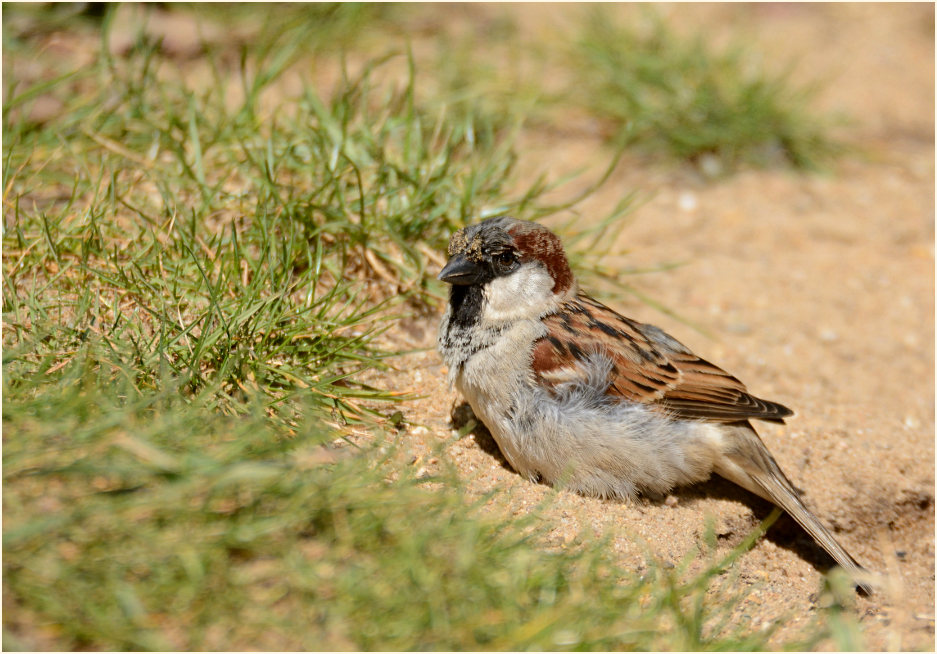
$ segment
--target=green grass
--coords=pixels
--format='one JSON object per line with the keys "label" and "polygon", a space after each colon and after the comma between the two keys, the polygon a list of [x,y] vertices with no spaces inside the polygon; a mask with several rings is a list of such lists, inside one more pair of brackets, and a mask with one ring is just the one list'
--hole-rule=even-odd
{"label": "green grass", "polygon": [[[118,399],[133,392],[130,382],[115,382],[90,362],[74,373],[70,384],[17,406],[17,436],[4,447],[5,648],[191,649],[746,649],[762,647],[770,632],[753,631],[731,619],[747,587],[719,574],[732,560],[714,561],[708,570],[687,580],[684,565],[669,571],[650,560],[643,577],[617,567],[606,540],[557,551],[544,549],[549,524],[536,513],[507,524],[482,510],[486,497],[467,505],[454,479],[417,480],[412,469],[393,464],[393,445],[385,456],[372,449],[354,455],[339,449],[331,463],[322,458],[322,444],[333,437],[314,421],[301,421],[287,440],[258,403],[247,415],[233,419],[203,409],[171,389],[132,402]],[[443,482],[442,490],[422,489],[421,484]]]}
{"label": "green grass", "polygon": [[[480,215],[501,211],[536,219],[565,209],[542,201],[551,183],[516,180],[514,139],[521,117],[417,92],[422,73],[406,50],[350,65],[324,53],[333,40],[349,44],[381,30],[385,17],[368,13],[314,24],[301,7],[266,22],[242,7],[224,19],[232,30],[243,21],[259,24],[251,40],[208,43],[195,63],[179,59],[143,32],[119,57],[102,48],[115,15],[77,20],[13,6],[5,7],[3,141],[3,518],[4,648],[9,649],[748,649],[765,647],[771,632],[750,629],[731,614],[745,598],[727,568],[744,547],[693,576],[687,571],[695,553],[673,571],[650,562],[643,577],[620,569],[606,544],[583,535],[577,546],[559,550],[548,545],[549,521],[537,516],[506,522],[465,496],[453,472],[421,480],[399,455],[408,438],[403,394],[362,381],[362,374],[394,363],[374,339],[398,317],[433,308],[443,290],[431,277],[450,231]],[[51,24],[85,47],[89,66],[38,47]],[[840,606],[835,602],[796,646],[855,636],[849,621],[835,633],[822,618]],[[627,207],[625,200],[598,224],[607,230]],[[329,67],[335,72],[328,85],[307,72]],[[595,247],[597,234],[580,233],[580,248]]]}
{"label": "green grass", "polygon": [[569,95],[612,125],[615,141],[652,153],[663,153],[677,159],[699,162],[708,156],[722,170],[730,170],[744,164],[767,166],[786,164],[803,169],[815,169],[831,161],[844,147],[828,134],[837,121],[809,110],[816,89],[791,83],[789,73],[776,74],[755,67],[752,47],[739,45],[721,50],[714,47],[701,35],[679,36],[658,14],[647,12],[644,20],[626,26],[603,10],[594,10],[586,20],[574,50],[575,67],[579,70],[576,87]]}

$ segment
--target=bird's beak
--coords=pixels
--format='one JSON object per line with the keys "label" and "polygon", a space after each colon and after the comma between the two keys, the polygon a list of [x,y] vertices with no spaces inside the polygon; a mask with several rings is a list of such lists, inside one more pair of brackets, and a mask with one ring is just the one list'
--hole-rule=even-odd
{"label": "bird's beak", "polygon": [[470,261],[462,254],[457,254],[451,257],[439,274],[437,278],[441,281],[454,285],[472,285],[478,283],[483,279],[485,272],[479,265]]}

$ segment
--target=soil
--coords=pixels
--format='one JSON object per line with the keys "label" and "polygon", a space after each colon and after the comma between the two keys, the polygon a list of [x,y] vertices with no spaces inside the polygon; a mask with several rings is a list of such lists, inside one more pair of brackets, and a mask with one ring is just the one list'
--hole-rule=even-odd
{"label": "soil", "polygon": [[[685,165],[635,158],[621,162],[609,183],[576,209],[583,224],[607,211],[631,190],[644,191],[645,199],[611,251],[619,254],[622,270],[682,261],[677,269],[631,278],[640,290],[683,317],[685,323],[635,300],[610,303],[632,318],[659,325],[695,351],[741,378],[755,395],[781,402],[798,412],[785,426],[759,425],[763,439],[811,507],[856,558],[872,570],[888,575],[888,588],[872,597],[856,597],[854,609],[869,649],[934,649],[934,9],[932,5],[804,4],[743,5],[679,5],[660,8],[676,25],[747,34],[773,66],[795,61],[794,83],[821,82],[817,109],[845,112],[853,121],[843,132],[857,149],[821,175],[781,169],[748,170],[713,180]],[[550,496],[556,546],[613,532],[613,545],[624,566],[644,567],[647,548],[662,562],[674,562],[701,545],[708,518],[714,519],[721,552],[739,543],[771,510],[767,503],[720,479],[678,490],[664,500],[627,503],[588,498],[531,483],[512,472],[483,428],[455,441],[453,428],[467,419],[461,398],[446,387],[446,371],[433,349],[438,316],[402,323],[387,336],[398,346],[431,348],[399,360],[391,384],[424,396],[404,408],[410,428],[403,441],[415,464],[431,471],[449,458],[477,494],[500,488],[514,513],[523,514]],[[738,564],[741,582],[758,587],[740,609],[739,618],[756,625],[785,620],[774,642],[793,637],[811,619],[830,559],[785,515]],[[592,119],[570,116],[561,128],[531,127],[522,137],[520,166],[529,180],[543,171],[553,178],[588,165],[593,173],[565,188],[570,195],[598,177],[610,156]],[[453,8],[461,18],[483,21],[508,13],[522,26],[518,38],[543,41],[563,35],[581,8],[570,5],[476,5]]]}

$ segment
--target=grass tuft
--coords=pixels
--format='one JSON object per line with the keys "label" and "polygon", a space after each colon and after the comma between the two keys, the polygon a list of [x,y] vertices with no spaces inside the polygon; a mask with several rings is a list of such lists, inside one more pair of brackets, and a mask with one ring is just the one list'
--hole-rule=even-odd
{"label": "grass tuft", "polygon": [[588,109],[611,123],[618,143],[703,164],[705,169],[724,170],[746,163],[763,166],[785,163],[801,169],[815,169],[843,150],[827,133],[835,120],[810,112],[809,103],[817,89],[792,84],[789,73],[771,74],[752,66],[752,51],[740,45],[718,51],[699,35],[692,37],[679,36],[657,15],[648,13],[645,25],[625,26],[613,20],[606,11],[595,10],[589,15],[575,50],[575,65],[580,72],[574,97],[582,100]]}

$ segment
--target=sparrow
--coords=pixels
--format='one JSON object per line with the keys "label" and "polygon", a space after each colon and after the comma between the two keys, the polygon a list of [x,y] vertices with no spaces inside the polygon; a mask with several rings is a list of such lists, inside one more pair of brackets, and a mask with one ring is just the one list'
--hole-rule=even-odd
{"label": "sparrow", "polygon": [[751,419],[781,423],[794,412],[780,404],[753,396],[739,379],[696,355],[660,328],[627,318],[580,291],[559,238],[541,224],[500,216],[460,229],[450,239],[447,262],[437,277],[450,286],[447,306],[438,331],[438,349],[448,369],[449,382],[464,396],[477,416],[489,430],[509,464],[530,481],[559,485],[586,495],[617,498],[667,494],[675,487],[705,481],[713,472],[786,510],[868,594],[868,572],[847,552],[804,503],[751,424]]}

